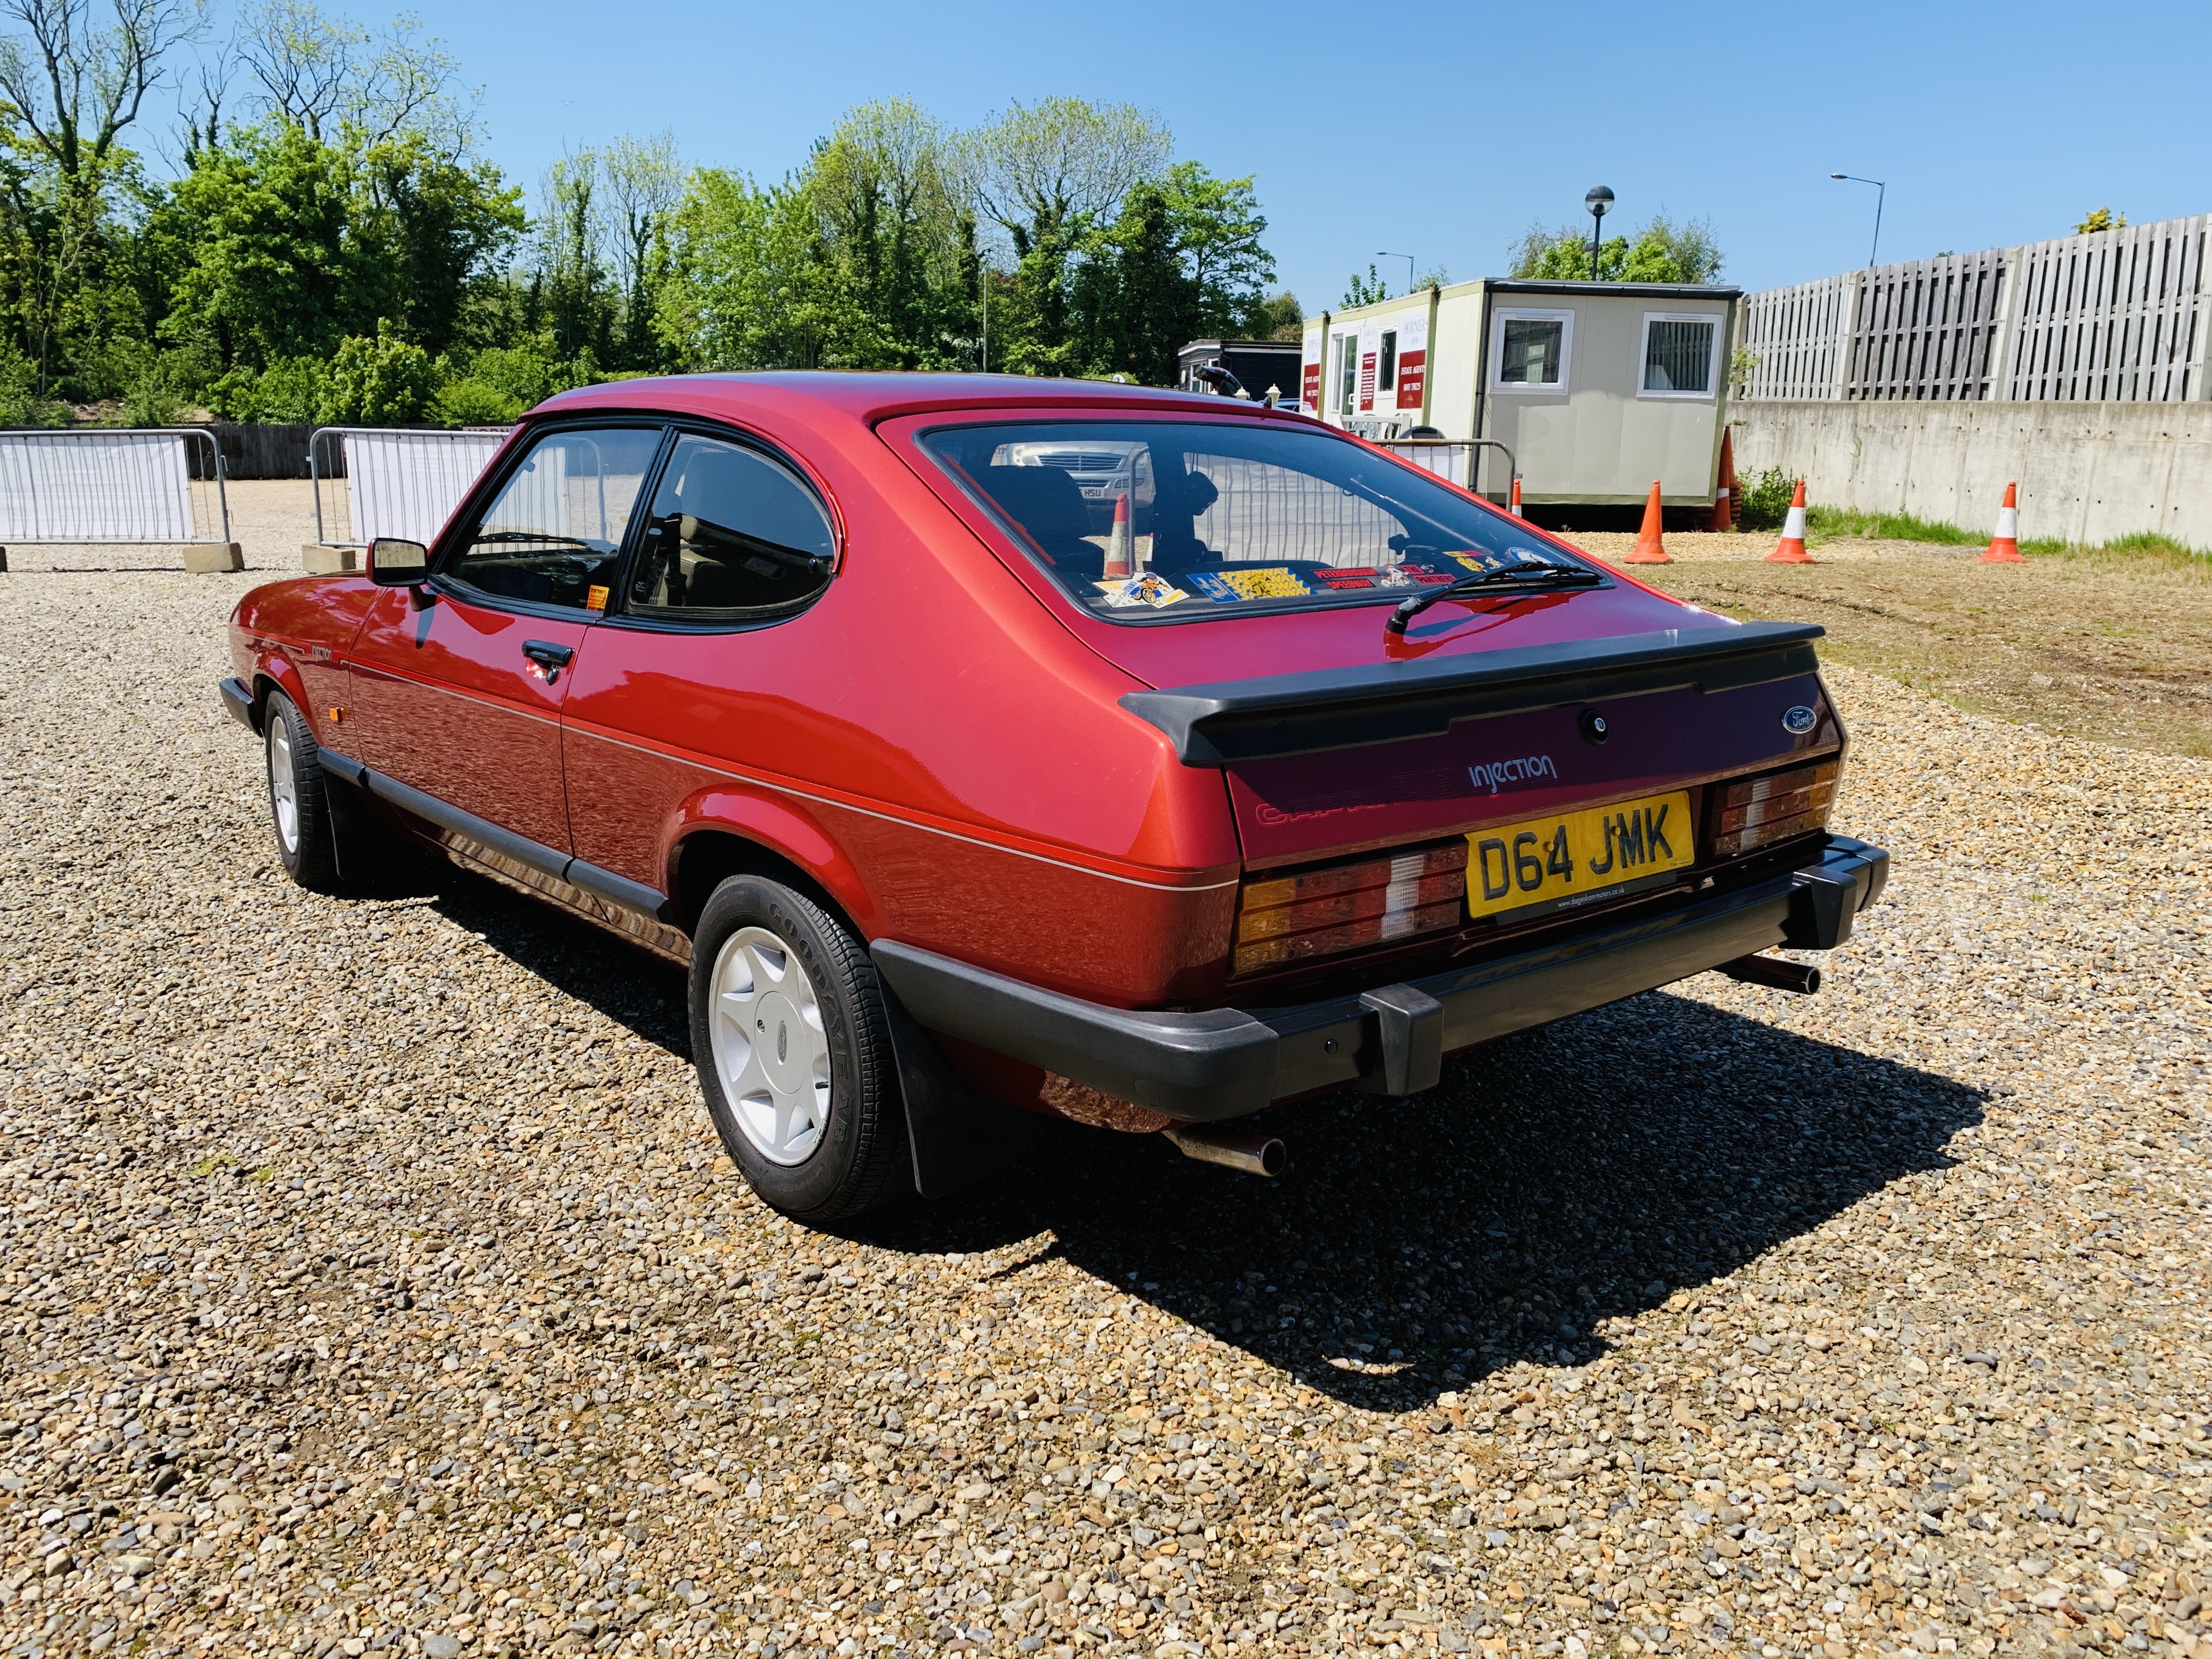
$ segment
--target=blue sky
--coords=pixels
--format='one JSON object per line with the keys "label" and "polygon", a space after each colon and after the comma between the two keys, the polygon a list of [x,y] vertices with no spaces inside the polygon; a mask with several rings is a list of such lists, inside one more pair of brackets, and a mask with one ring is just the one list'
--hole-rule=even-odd
{"label": "blue sky", "polygon": [[[689,161],[779,176],[854,102],[905,94],[951,124],[973,124],[1010,100],[1058,93],[1139,104],[1167,120],[1182,153],[1226,175],[1255,174],[1280,276],[1311,310],[1338,302],[1348,273],[1391,248],[1462,278],[1502,272],[1507,247],[1534,219],[1574,220],[1589,185],[1609,184],[1629,225],[1656,210],[1711,220],[1728,260],[1723,277],[1751,289],[1820,276],[1866,261],[1875,191],[1828,179],[1837,170],[1888,181],[1881,256],[1905,258],[2059,235],[2100,202],[2141,221],[2212,210],[2202,70],[2212,47],[2212,6],[2118,0],[2094,8],[2047,3],[1711,6],[1616,3],[1352,7],[1304,3],[883,4],[866,0],[769,5],[697,0],[611,8],[600,0],[481,0],[423,14],[484,90],[491,150],[515,178],[532,184],[562,149],[670,128]],[[1404,283],[1404,260],[1375,260],[1395,286]],[[373,0],[353,0],[362,21],[381,22]]]}

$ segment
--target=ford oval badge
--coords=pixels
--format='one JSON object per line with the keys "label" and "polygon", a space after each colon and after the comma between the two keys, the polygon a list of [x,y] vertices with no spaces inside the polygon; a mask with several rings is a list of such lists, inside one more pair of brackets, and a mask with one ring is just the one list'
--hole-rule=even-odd
{"label": "ford oval badge", "polygon": [[1781,720],[1785,731],[1794,735],[1802,736],[1810,733],[1818,723],[1815,710],[1808,707],[1796,706],[1787,709]]}

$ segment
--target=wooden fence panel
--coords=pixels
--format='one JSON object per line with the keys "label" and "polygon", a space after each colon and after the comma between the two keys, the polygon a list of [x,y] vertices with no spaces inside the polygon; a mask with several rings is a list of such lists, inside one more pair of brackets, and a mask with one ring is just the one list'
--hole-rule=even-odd
{"label": "wooden fence panel", "polygon": [[2013,400],[2170,402],[2204,398],[2207,336],[2212,328],[2212,291],[2207,291],[2205,261],[2212,216],[2197,216],[2040,242],[2014,250],[2019,294],[2013,307],[2013,336],[2004,396]]}
{"label": "wooden fence panel", "polygon": [[1747,295],[1742,301],[1737,344],[1756,358],[1741,395],[1763,400],[1832,400],[1841,397],[1844,365],[1848,356],[1855,273]]}
{"label": "wooden fence panel", "polygon": [[1967,254],[1911,261],[1748,295],[1741,301],[1740,341],[1760,359],[1738,396],[1750,401],[1947,400],[2169,402],[2212,399],[2212,214]]}
{"label": "wooden fence panel", "polygon": [[1989,396],[1998,339],[2007,251],[1990,250],[1884,265],[1863,274],[1852,325],[1850,366],[1843,396],[1852,400],[1978,400]]}

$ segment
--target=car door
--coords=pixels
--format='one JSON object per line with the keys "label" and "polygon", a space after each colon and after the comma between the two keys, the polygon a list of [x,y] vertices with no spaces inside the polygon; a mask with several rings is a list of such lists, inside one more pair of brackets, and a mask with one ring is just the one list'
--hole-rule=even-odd
{"label": "car door", "polygon": [[683,755],[703,751],[775,769],[793,768],[793,745],[805,749],[807,678],[787,659],[796,646],[782,629],[821,596],[836,566],[838,539],[827,507],[794,469],[759,447],[720,436],[684,431],[674,437],[623,588],[576,676],[576,689],[564,713],[564,769],[576,857],[645,886],[665,891],[661,837],[676,809],[690,794],[727,775]]}
{"label": "car door", "polygon": [[398,782],[539,845],[566,854],[571,842],[562,776],[559,715],[594,622],[604,612],[636,502],[664,436],[655,424],[558,428],[542,433],[514,459],[495,489],[443,537],[432,581],[421,588],[383,590],[354,647],[361,760]]}

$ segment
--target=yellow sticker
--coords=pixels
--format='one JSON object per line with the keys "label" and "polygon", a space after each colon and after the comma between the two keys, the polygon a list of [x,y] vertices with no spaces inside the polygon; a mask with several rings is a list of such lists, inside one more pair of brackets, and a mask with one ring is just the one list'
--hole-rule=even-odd
{"label": "yellow sticker", "polygon": [[610,587],[603,585],[594,585],[588,587],[586,604],[588,610],[603,611],[606,608],[610,597]]}
{"label": "yellow sticker", "polygon": [[1274,567],[1246,570],[1224,569],[1218,572],[1221,580],[1246,599],[1306,596],[1310,590],[1297,574],[1285,568]]}

